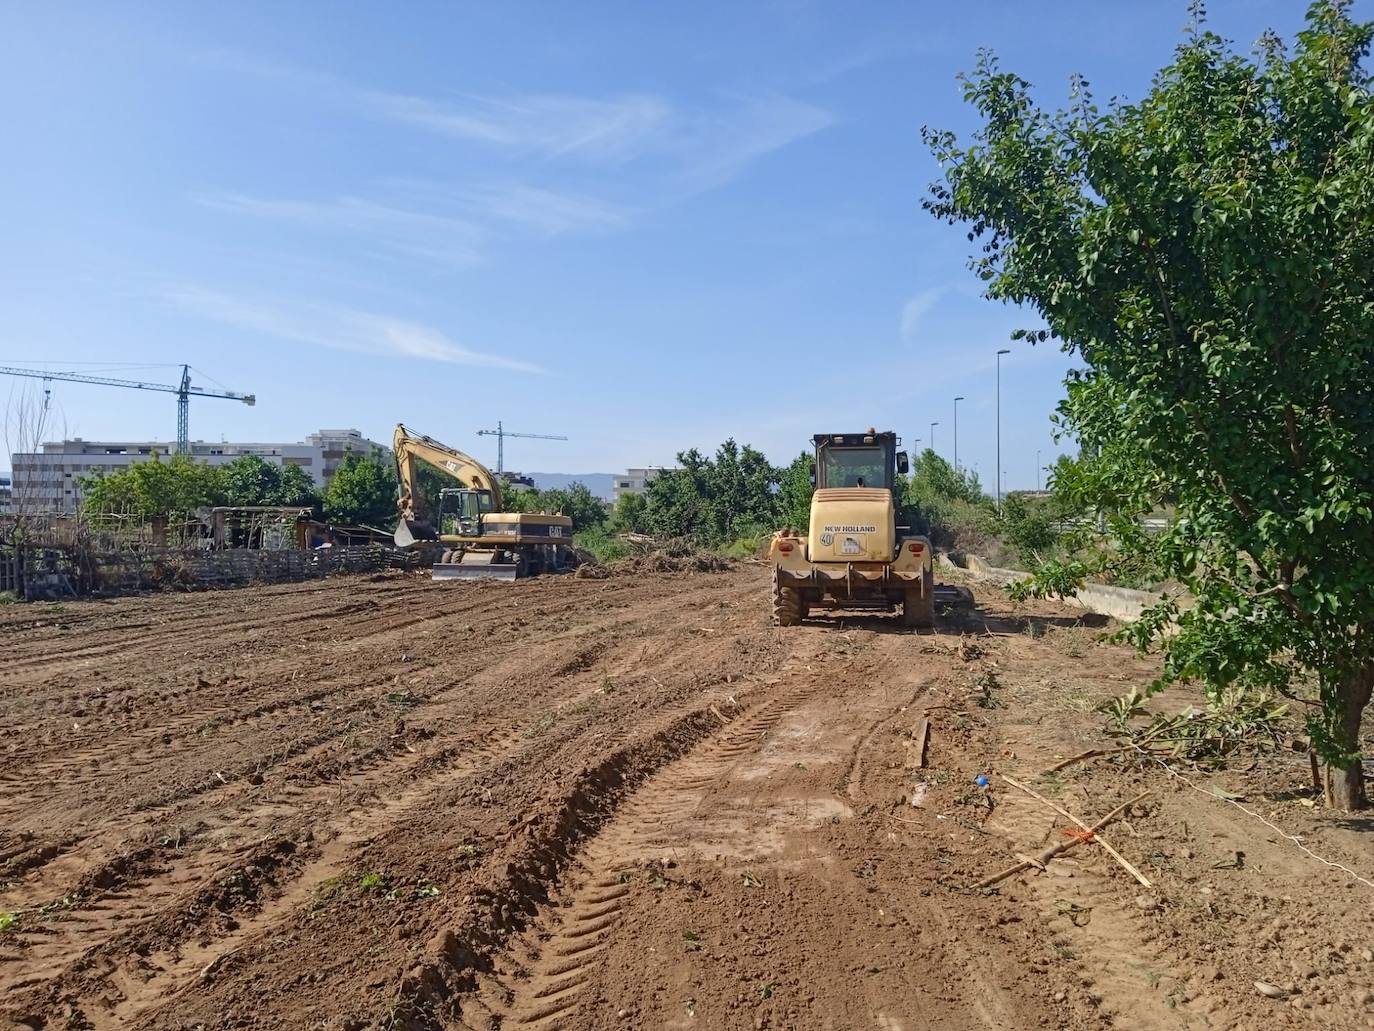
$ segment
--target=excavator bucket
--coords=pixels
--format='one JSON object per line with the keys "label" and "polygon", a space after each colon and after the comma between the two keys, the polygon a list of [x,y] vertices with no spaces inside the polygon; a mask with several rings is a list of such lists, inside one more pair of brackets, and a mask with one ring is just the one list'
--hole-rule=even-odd
{"label": "excavator bucket", "polygon": [[433,529],[426,523],[415,520],[402,519],[395,530],[393,536],[396,547],[404,549],[412,547],[421,542],[434,540],[435,536]]}
{"label": "excavator bucket", "polygon": [[465,579],[488,579],[515,580],[519,574],[519,565],[513,562],[496,562],[496,552],[484,551],[475,552],[468,550],[458,562],[438,562],[432,568],[432,580]]}

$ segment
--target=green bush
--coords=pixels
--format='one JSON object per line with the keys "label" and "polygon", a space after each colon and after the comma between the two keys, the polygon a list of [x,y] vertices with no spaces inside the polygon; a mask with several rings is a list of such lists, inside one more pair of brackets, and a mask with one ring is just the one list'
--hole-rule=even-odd
{"label": "green bush", "polygon": [[629,549],[625,542],[615,537],[603,526],[596,526],[574,533],[574,544],[593,555],[598,561],[604,563],[614,561],[628,557]]}

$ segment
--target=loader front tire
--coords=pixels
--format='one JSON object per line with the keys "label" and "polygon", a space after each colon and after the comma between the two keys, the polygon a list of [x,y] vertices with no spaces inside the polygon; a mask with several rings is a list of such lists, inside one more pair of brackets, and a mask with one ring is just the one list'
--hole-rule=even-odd
{"label": "loader front tire", "polygon": [[785,587],[775,583],[773,602],[773,623],[777,626],[798,626],[804,618],[805,608],[799,588]]}
{"label": "loader front tire", "polygon": [[935,624],[934,591],[934,581],[932,571],[923,574],[921,590],[908,591],[905,595],[902,612],[902,623],[904,627],[919,628],[932,628]]}

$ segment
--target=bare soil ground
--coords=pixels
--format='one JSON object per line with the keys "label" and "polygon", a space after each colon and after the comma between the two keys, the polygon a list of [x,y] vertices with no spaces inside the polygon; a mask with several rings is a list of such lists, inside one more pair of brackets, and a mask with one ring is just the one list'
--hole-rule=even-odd
{"label": "bare soil ground", "polygon": [[[974,609],[946,614],[935,633],[903,631],[887,618],[814,618],[798,629],[768,627],[768,571],[753,563],[726,572],[658,572],[487,585],[388,575],[229,592],[0,609],[0,1025],[18,1028],[839,1028],[1374,1028],[1374,889],[1319,861],[1211,789],[1216,785],[1320,854],[1374,879],[1373,825],[1305,805],[1306,757],[1281,754],[1217,773],[1102,760],[1043,778],[1055,758],[1104,744],[1094,704],[1151,678],[1154,663],[1104,642],[1076,611],[1045,604],[1013,609],[997,590],[977,588]],[[999,780],[1008,772],[1089,821],[1148,788],[1151,798],[1104,835],[1153,882],[1142,888],[1091,843],[985,893],[967,885],[1061,838],[1068,821]],[[932,726],[927,765],[920,768],[912,733],[923,718]]]}

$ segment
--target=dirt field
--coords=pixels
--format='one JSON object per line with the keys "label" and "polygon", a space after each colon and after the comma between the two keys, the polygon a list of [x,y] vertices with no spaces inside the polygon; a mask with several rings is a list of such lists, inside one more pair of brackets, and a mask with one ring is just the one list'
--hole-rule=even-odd
{"label": "dirt field", "polygon": [[[1324,864],[1211,789],[1217,786],[1324,857],[1374,880],[1373,824],[1308,806],[1306,756],[1283,753],[1216,774],[1101,761],[1042,778],[1055,758],[1105,744],[1093,705],[1151,677],[1153,663],[1100,640],[1076,611],[1042,604],[1013,610],[997,591],[976,588],[976,608],[946,615],[936,633],[903,631],[884,618],[814,619],[799,629],[769,628],[767,569],[751,563],[728,572],[480,584],[391,575],[218,593],[0,609],[0,919],[0,1019],[18,1028],[838,1028],[1374,1028],[1374,888]],[[1069,821],[999,779],[1012,775],[1089,821],[1147,789],[1152,795],[1103,835],[1152,882],[1143,888],[1092,843],[984,893],[966,886],[1062,838]],[[925,769],[912,735],[922,718],[932,727]]]}

